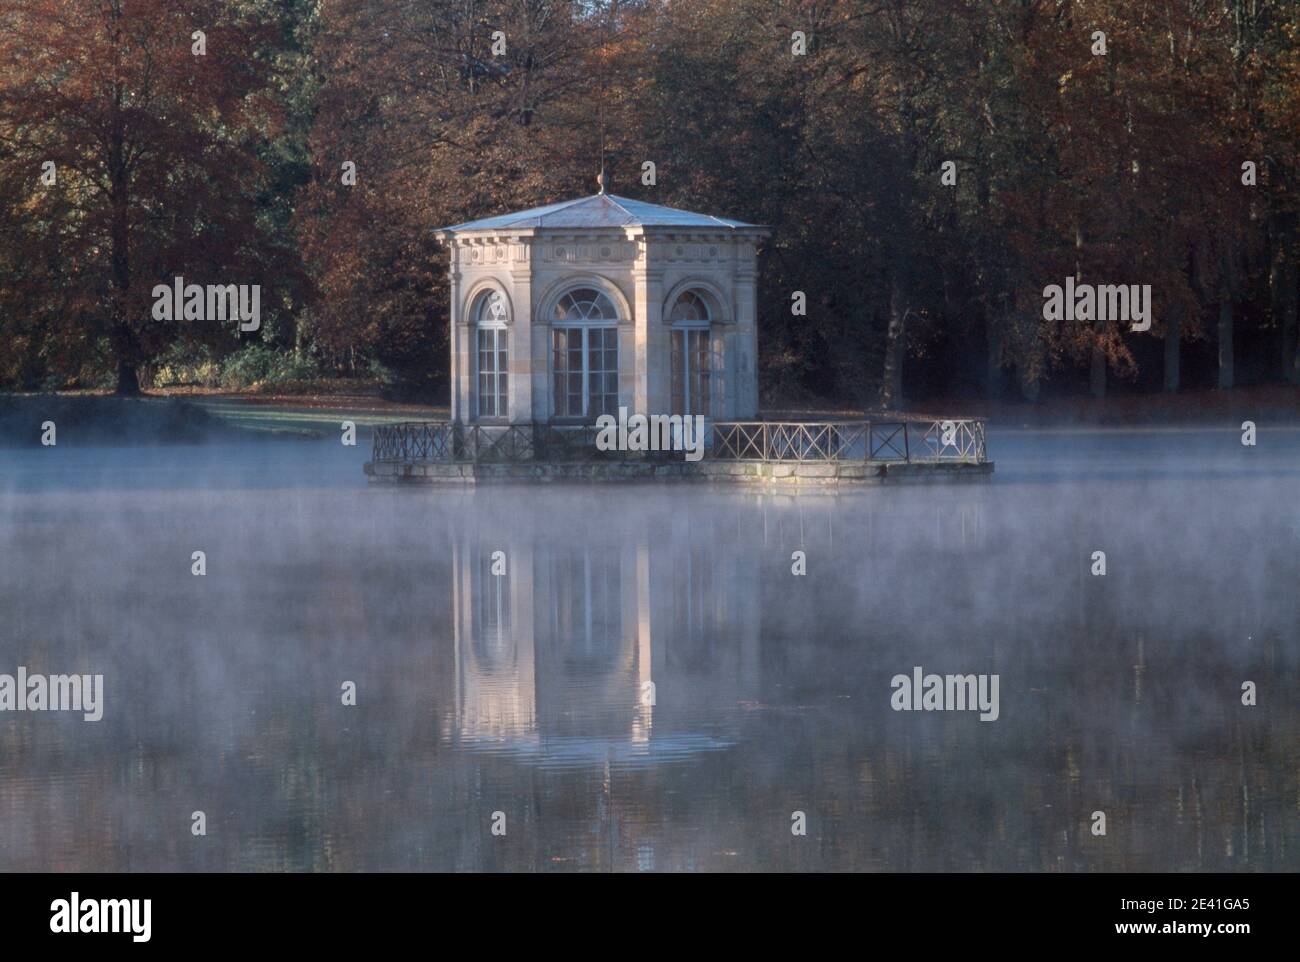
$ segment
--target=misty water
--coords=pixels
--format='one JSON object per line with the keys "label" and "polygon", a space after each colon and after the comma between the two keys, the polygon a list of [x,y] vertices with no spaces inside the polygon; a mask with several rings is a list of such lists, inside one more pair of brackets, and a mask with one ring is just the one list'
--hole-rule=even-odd
{"label": "misty water", "polygon": [[[1300,867],[1300,511],[1300,431],[1276,428],[1247,449],[1236,430],[990,432],[997,475],[986,484],[893,486],[797,496],[695,486],[483,487],[477,490],[367,487],[365,443],[266,441],[204,445],[0,449],[0,672],[103,673],[103,720],[58,712],[0,713],[0,870],[1293,870]],[[893,711],[891,678],[923,672],[999,675],[997,720],[969,711]],[[206,552],[206,576],[191,574],[193,551]],[[1106,552],[1106,576],[1092,575],[1093,551]],[[805,552],[807,575],[792,575],[792,552]],[[356,707],[342,705],[344,682],[356,683]],[[1242,705],[1243,682],[1255,683],[1257,705]],[[804,812],[807,835],[791,834],[793,812]],[[191,833],[193,812],[205,813],[206,836]],[[1096,811],[1106,814],[1106,835],[1092,834]]]}

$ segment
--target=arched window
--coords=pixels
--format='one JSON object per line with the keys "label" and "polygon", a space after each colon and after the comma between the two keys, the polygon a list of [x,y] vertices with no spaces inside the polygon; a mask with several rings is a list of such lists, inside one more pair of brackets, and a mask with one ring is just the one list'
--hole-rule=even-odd
{"label": "arched window", "polygon": [[477,377],[478,417],[504,417],[508,415],[508,310],[505,298],[500,291],[491,290],[481,293],[476,300],[473,316],[477,330]]}
{"label": "arched window", "polygon": [[505,299],[500,291],[491,290],[483,293],[478,300],[478,314],[476,321],[481,326],[498,326],[505,325],[508,320],[508,312]]}
{"label": "arched window", "polygon": [[671,334],[672,414],[709,416],[711,412],[712,375],[713,371],[712,352],[713,348],[709,326],[713,315],[709,298],[696,291],[688,290],[679,296],[670,310],[669,321],[673,326]]}
{"label": "arched window", "polygon": [[556,417],[593,419],[602,414],[616,414],[618,405],[618,311],[608,296],[593,288],[577,288],[566,293],[557,301],[552,322],[554,409]]}
{"label": "arched window", "polygon": [[618,321],[618,314],[611,301],[605,294],[591,288],[579,288],[566,294],[557,301],[555,316],[556,322],[571,321]]}
{"label": "arched window", "polygon": [[678,323],[702,322],[707,324],[711,318],[711,314],[707,301],[695,291],[687,291],[680,296],[674,305],[670,314],[670,322]]}

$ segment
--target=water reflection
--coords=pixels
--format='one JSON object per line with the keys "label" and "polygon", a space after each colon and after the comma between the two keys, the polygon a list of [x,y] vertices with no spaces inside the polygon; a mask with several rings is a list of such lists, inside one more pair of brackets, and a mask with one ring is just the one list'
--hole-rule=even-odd
{"label": "water reflection", "polygon": [[[0,715],[0,869],[631,870],[1139,870],[1296,869],[1300,723],[1294,681],[1300,660],[1294,460],[1263,477],[1218,466],[1214,480],[885,488],[847,495],[790,497],[676,488],[496,488],[472,492],[368,490],[332,467],[333,448],[291,445],[280,460],[212,462],[201,486],[157,488],[124,453],[98,486],[11,485],[0,491],[0,669],[105,674],[105,720],[92,724],[43,712]],[[889,708],[890,677],[918,665],[935,672],[999,673],[1002,705],[997,723],[953,713],[896,713]],[[275,486],[288,469],[329,483]],[[209,836],[190,835],[192,811],[207,812]],[[207,551],[208,575],[190,575],[192,550]],[[1090,835],[1092,811],[1107,811],[1108,836]],[[1108,576],[1090,576],[1088,558],[1106,550]],[[808,837],[790,835],[794,810],[807,813]],[[1241,706],[1242,681],[1258,685],[1258,706]],[[341,704],[343,682],[356,682],[357,707]],[[793,552],[804,551],[807,575],[792,574]],[[503,838],[489,832],[496,811],[509,826]]]}
{"label": "water reflection", "polygon": [[464,749],[500,753],[548,769],[652,766],[731,746],[738,736],[733,707],[757,696],[759,626],[753,605],[738,605],[758,576],[756,555],[726,556],[710,551],[703,542],[687,541],[679,556],[672,522],[640,515],[592,540],[568,543],[488,523],[459,531],[453,545],[454,670],[444,737]]}

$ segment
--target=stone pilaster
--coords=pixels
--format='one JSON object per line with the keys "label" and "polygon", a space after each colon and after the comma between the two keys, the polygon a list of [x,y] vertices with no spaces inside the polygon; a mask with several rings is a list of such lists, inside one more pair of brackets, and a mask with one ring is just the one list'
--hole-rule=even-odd
{"label": "stone pilaster", "polygon": [[728,404],[728,417],[739,420],[752,419],[758,414],[756,303],[757,262],[755,246],[749,240],[737,243],[734,287],[735,319],[734,334],[728,341],[727,347],[731,400]]}
{"label": "stone pilaster", "polygon": [[466,340],[462,317],[463,312],[461,303],[462,277],[460,269],[461,245],[453,240],[449,246],[449,279],[450,297],[448,329],[450,352],[450,414],[453,421],[467,420],[468,412],[464,410],[464,398],[468,398],[469,373],[472,369],[467,352]]}
{"label": "stone pilaster", "polygon": [[513,423],[527,423],[534,420],[538,398],[536,346],[533,331],[532,272],[530,243],[516,238],[510,241],[510,288],[512,316],[509,351],[509,420]]}
{"label": "stone pilaster", "polygon": [[[654,261],[654,245],[643,240],[643,254],[634,265],[632,273],[634,292],[633,305],[634,321],[630,339],[632,350],[627,356],[632,377],[631,390],[627,405],[632,413],[650,414],[669,413],[671,399],[670,334],[663,322],[664,272]],[[620,366],[624,368],[622,335],[620,331]],[[620,389],[620,403],[624,403],[624,392]]]}

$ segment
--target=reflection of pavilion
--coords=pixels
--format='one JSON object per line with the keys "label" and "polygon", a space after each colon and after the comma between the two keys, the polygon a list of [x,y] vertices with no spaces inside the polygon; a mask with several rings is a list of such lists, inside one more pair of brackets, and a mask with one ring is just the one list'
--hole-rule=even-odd
{"label": "reflection of pavilion", "polygon": [[752,595],[757,583],[757,560],[751,555],[735,556],[696,525],[671,520],[655,526],[655,540],[622,530],[604,541],[568,540],[479,531],[459,538],[453,549],[454,650],[451,733],[464,746],[530,759],[549,766],[656,763],[728,746],[735,736],[722,728],[737,702],[757,698],[759,621]]}

